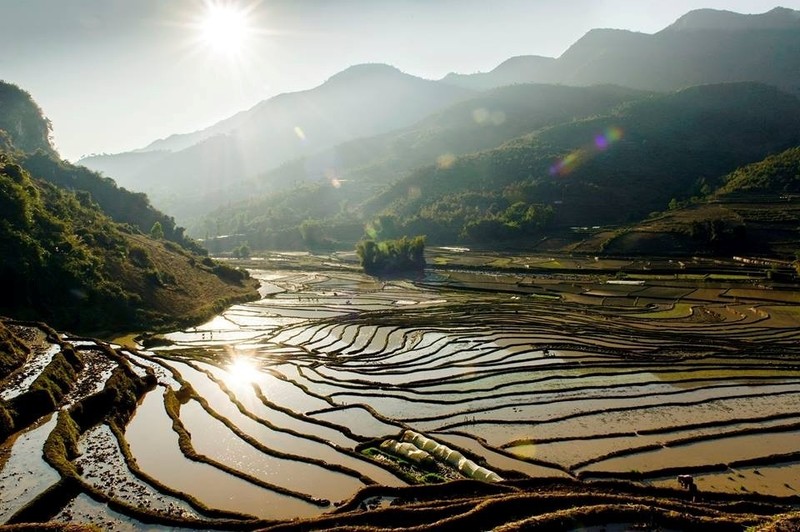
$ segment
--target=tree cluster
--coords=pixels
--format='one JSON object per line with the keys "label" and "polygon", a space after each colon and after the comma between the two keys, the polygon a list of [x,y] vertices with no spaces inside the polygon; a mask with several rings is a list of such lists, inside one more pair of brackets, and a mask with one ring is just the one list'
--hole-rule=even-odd
{"label": "tree cluster", "polygon": [[362,240],[357,244],[356,251],[361,261],[361,265],[366,273],[373,275],[401,273],[422,270],[425,266],[424,252],[425,236],[417,236],[409,239],[405,236],[399,239],[379,241],[371,240]]}

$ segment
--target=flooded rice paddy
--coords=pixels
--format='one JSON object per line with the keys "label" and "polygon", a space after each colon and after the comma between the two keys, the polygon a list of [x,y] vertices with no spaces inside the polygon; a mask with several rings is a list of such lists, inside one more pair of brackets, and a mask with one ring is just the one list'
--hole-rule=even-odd
{"label": "flooded rice paddy", "polygon": [[[628,285],[543,280],[548,299],[524,292],[537,282],[530,276],[487,279],[476,273],[433,274],[418,284],[402,280],[382,281],[351,272],[252,271],[261,282],[262,300],[235,306],[205,324],[165,335],[168,345],[145,351],[115,350],[138,376],[153,375],[157,385],[144,395],[124,428],[102,423],[82,433],[73,462],[85,487],[62,500],[51,516],[64,520],[90,520],[115,529],[144,529],[143,516],[125,510],[135,506],[157,515],[216,526],[233,519],[257,523],[325,514],[369,485],[403,486],[410,480],[383,457],[361,452],[410,428],[458,451],[508,479],[539,478],[618,479],[676,488],[675,474],[693,474],[701,491],[752,492],[782,497],[800,495],[800,306],[784,292],[757,287]],[[8,439],[0,450],[0,521],[5,522],[59,481],[59,474],[41,458],[41,449],[56,421],[53,415]],[[63,408],[101,390],[120,362],[86,340],[75,343],[88,371],[64,399]],[[42,346],[40,359],[23,367],[2,393],[9,400],[30,384],[59,349],[55,344]]]}

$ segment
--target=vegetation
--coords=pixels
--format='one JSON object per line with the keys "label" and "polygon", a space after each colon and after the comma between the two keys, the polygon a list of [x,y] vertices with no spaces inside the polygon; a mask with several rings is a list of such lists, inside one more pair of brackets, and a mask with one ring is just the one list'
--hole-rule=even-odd
{"label": "vegetation", "polygon": [[34,101],[29,93],[12,84],[0,81],[0,131],[6,132],[6,149],[12,143],[18,149],[25,152],[33,152],[40,150],[49,154],[55,153],[50,142],[51,123],[43,117],[42,111]]}
{"label": "vegetation", "polygon": [[575,249],[580,251],[628,254],[645,254],[649,253],[683,255],[708,254],[753,254],[761,256],[778,256],[787,261],[795,260],[800,232],[800,149],[794,147],[737,169],[719,180],[721,184],[716,190],[704,193],[690,201],[670,202],[668,211],[654,214],[650,219],[615,232],[607,237],[593,236]]}
{"label": "vegetation", "polygon": [[[449,110],[404,133],[365,140],[375,152],[353,150],[344,158],[343,179],[334,187],[326,180],[293,188],[217,211],[207,221],[206,228],[229,234],[239,229],[254,249],[312,247],[320,242],[356,242],[366,229],[368,239],[398,238],[402,234],[426,234],[429,243],[479,245],[483,247],[529,246],[549,236],[583,226],[628,225],[671,206],[674,210],[699,203],[723,183],[723,177],[743,165],[800,144],[800,136],[793,124],[800,120],[800,102],[795,97],[753,82],[695,87],[664,95],[619,92],[616,108],[610,105],[614,90],[594,88],[556,98],[540,86],[541,103],[561,104],[569,113],[545,113],[537,123],[532,108],[519,107],[520,114],[499,125],[469,125]],[[721,232],[697,228],[697,242],[715,242],[715,249],[731,251],[718,243],[736,240],[735,223]],[[514,101],[515,92],[533,94],[534,88],[497,91],[485,97],[487,102]],[[423,146],[447,137],[450,156],[443,159],[432,155]],[[302,173],[309,160],[286,166],[267,178],[273,180]],[[527,132],[493,149],[468,153],[484,141],[486,147],[510,132]],[[578,106],[573,99],[597,98],[593,105]],[[496,128],[505,131],[498,138]]]}
{"label": "vegetation", "polygon": [[17,338],[4,324],[0,323],[0,380],[4,379],[9,374],[24,363],[29,353],[28,348],[21,342]]}
{"label": "vegetation", "polygon": [[425,236],[417,236],[411,239],[404,237],[399,239],[379,241],[369,240],[362,240],[357,244],[356,251],[361,261],[361,265],[365,272],[373,275],[388,274],[422,270],[425,266],[424,250]]}
{"label": "vegetation", "polygon": [[183,228],[176,225],[174,219],[153,208],[145,194],[131,192],[118,186],[114,181],[84,167],[74,165],[61,159],[51,145],[49,136],[51,124],[28,93],[11,84],[0,82],[0,150],[13,156],[16,161],[38,179],[44,180],[77,193],[85,204],[96,202],[111,219],[119,223],[128,224],[138,231],[149,232],[157,222],[162,228],[165,238],[195,252],[204,252],[195,242],[185,236]]}
{"label": "vegetation", "polygon": [[751,192],[781,194],[800,194],[800,147],[795,147],[778,154],[770,156],[762,161],[749,165],[735,171],[727,176],[724,181],[724,185],[719,190],[718,195],[746,192]]}
{"label": "vegetation", "polygon": [[[61,161],[49,146],[30,144],[50,127],[27,94],[12,86],[0,83],[0,104],[15,111],[0,124],[7,129],[2,136],[5,150],[0,152],[0,254],[0,279],[5,294],[0,303],[0,313],[18,318],[44,320],[57,327],[78,331],[98,331],[116,329],[134,329],[202,319],[225,303],[257,296],[245,273],[212,263],[204,264],[199,246],[185,236],[173,220],[152,208],[146,196],[119,189],[112,181],[83,168]],[[158,241],[147,237],[141,232],[152,231],[156,237],[163,235],[167,241]],[[17,145],[19,134],[24,148],[36,147],[36,153],[27,153]]]}

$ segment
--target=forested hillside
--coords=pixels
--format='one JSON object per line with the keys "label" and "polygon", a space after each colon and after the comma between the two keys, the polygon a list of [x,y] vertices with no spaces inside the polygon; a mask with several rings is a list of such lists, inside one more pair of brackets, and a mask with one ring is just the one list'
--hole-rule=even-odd
{"label": "forested hillside", "polygon": [[162,226],[165,238],[195,251],[201,251],[197,244],[185,236],[183,228],[176,225],[175,220],[152,207],[146,194],[132,192],[118,186],[115,181],[81,166],[77,166],[61,159],[50,143],[50,122],[29,94],[18,87],[0,81],[0,140],[4,135],[6,139],[4,150],[14,154],[15,160],[38,178],[70,190],[90,194],[93,201],[97,202],[106,214],[118,223],[127,224],[142,232],[149,232],[156,222]]}
{"label": "forested hillside", "polygon": [[[313,156],[296,160],[265,176],[253,186],[253,192],[259,191],[264,195],[213,213],[194,229],[195,234],[206,235],[245,233],[254,246],[293,247],[325,239],[317,230],[298,232],[298,228],[305,223],[305,228],[316,228],[323,219],[337,240],[357,240],[364,230],[360,205],[386,190],[391,184],[407,176],[410,170],[433,164],[439,167],[454,165],[458,156],[497,146],[522,135],[549,126],[610,112],[621,103],[645,97],[651,94],[613,86],[579,88],[548,85],[520,85],[493,90],[454,105],[407,128],[393,133],[353,141]],[[391,228],[385,228],[388,239],[403,235]],[[281,183],[301,183],[294,189],[282,190]]]}
{"label": "forested hillside", "polygon": [[324,181],[228,208],[213,215],[207,229],[238,233],[255,246],[303,246],[301,226],[314,228],[315,241],[352,240],[378,227],[386,238],[425,233],[433,244],[461,242],[496,245],[507,241],[527,246],[548,233],[570,227],[626,224],[646,218],[651,212],[665,210],[673,199],[678,202],[712,191],[720,185],[722,177],[737,168],[799,144],[800,100],[769,86],[751,83],[699,86],[665,95],[645,95],[581,120],[568,113],[553,117],[554,122],[490,150],[433,161],[386,186],[385,158],[348,174],[339,182]]}
{"label": "forested hillside", "polygon": [[791,195],[800,194],[800,147],[796,147],[767,158],[763,161],[749,165],[734,172],[725,178],[724,183],[717,195],[723,197],[727,195],[739,193],[755,193],[779,195]]}
{"label": "forested hillside", "polygon": [[336,178],[339,182],[388,183],[403,176],[408,170],[434,163],[447,166],[457,156],[496,147],[507,141],[547,126],[607,113],[621,103],[645,97],[650,93],[615,86],[571,87],[552,85],[530,84],[510,86],[488,91],[448,107],[406,128],[382,135],[357,139],[306,157],[296,159],[265,175],[250,185],[250,191],[264,193],[287,188],[297,183],[309,183]]}
{"label": "forested hillside", "polygon": [[682,202],[673,202],[670,209],[650,219],[616,231],[601,231],[574,247],[575,251],[594,253],[627,254],[668,254],[684,256],[701,254],[753,254],[765,256],[779,256],[792,261],[800,251],[800,148],[795,147],[738,169],[723,178],[718,189]]}
{"label": "forested hillside", "polygon": [[[197,252],[201,248],[184,236],[173,220],[152,208],[146,196],[119,189],[113,181],[60,160],[48,141],[49,124],[28,94],[11,85],[0,83],[3,97],[0,109],[14,109],[13,116],[0,115],[1,130],[0,163],[0,274],[4,295],[0,302],[0,314],[26,319],[45,320],[55,326],[77,331],[130,330],[181,323],[202,319],[226,303],[255,296],[254,284],[245,273],[218,264]],[[30,153],[16,144],[19,133],[22,137],[22,146],[36,151]],[[153,228],[153,238],[147,236]]]}

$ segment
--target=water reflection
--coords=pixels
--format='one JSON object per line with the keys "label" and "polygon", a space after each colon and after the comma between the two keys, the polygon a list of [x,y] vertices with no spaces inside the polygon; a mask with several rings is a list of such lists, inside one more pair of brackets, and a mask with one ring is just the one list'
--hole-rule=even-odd
{"label": "water reflection", "polygon": [[240,387],[244,385],[252,383],[257,379],[258,367],[252,359],[238,354],[234,359],[230,361],[226,367],[228,373],[227,384],[234,387]]}

